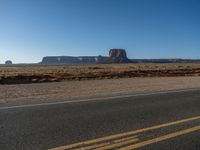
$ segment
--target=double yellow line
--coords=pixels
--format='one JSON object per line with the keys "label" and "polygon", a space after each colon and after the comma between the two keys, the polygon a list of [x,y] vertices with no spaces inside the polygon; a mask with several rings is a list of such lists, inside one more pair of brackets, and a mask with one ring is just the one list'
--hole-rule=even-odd
{"label": "double yellow line", "polygon": [[169,134],[156,138],[142,142],[135,144],[125,147],[118,149],[119,150],[134,150],[134,149],[142,147],[148,145],[162,141],[166,140],[179,136],[193,132],[200,130],[200,126],[197,126],[187,129],[176,132]]}
{"label": "double yellow line", "polygon": [[91,140],[86,141],[68,145],[62,146],[55,148],[49,149],[52,150],[68,150],[72,149],[81,150],[88,150],[92,149],[101,150],[106,150],[115,148],[116,149],[125,145],[129,145],[122,148],[119,148],[119,150],[132,150],[141,147],[158,142],[166,140],[179,136],[193,132],[200,130],[200,126],[196,126],[191,128],[179,131],[169,134],[159,137],[149,140],[137,143],[135,143],[139,141],[138,135],[137,134],[144,132],[161,128],[167,127],[184,123],[192,121],[199,120],[200,118],[200,116],[195,116],[197,117],[193,117],[185,119],[167,123],[154,126],[141,129],[133,131],[127,132],[109,136]]}

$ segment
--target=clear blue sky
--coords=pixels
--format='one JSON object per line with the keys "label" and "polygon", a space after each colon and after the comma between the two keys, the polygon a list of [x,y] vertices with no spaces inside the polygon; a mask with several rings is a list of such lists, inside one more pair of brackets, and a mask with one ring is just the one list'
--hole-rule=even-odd
{"label": "clear blue sky", "polygon": [[28,63],[41,61],[43,56],[56,55],[67,55],[71,56],[88,55],[108,55],[109,48],[126,48],[129,58],[200,58],[200,0],[0,0],[0,63],[4,63],[5,60],[10,59],[16,63],[20,63],[24,62]]}

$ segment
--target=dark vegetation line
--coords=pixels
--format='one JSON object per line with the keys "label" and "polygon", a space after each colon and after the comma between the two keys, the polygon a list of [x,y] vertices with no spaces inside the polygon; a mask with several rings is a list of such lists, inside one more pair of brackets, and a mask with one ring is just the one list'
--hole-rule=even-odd
{"label": "dark vegetation line", "polygon": [[200,68],[192,69],[187,68],[189,69],[180,69],[152,70],[134,70],[114,71],[109,71],[87,72],[82,72],[74,74],[66,73],[59,73],[51,74],[42,75],[44,74],[32,75],[25,74],[23,75],[15,75],[11,76],[3,77],[0,78],[0,84],[25,84],[36,83],[53,82],[57,82],[75,80],[82,80],[101,79],[105,79],[124,78],[143,77],[167,77],[196,76],[200,76]]}

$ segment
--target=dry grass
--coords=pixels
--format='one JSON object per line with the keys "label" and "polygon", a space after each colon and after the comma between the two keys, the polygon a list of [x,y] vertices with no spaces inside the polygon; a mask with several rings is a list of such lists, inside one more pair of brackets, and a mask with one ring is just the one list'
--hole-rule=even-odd
{"label": "dry grass", "polygon": [[200,64],[196,63],[174,63],[170,64],[106,64],[84,65],[24,65],[0,66],[0,83],[3,84],[31,83],[49,82],[53,82],[65,80],[77,80],[100,79],[116,78],[145,77],[152,77],[183,76],[200,76]]}

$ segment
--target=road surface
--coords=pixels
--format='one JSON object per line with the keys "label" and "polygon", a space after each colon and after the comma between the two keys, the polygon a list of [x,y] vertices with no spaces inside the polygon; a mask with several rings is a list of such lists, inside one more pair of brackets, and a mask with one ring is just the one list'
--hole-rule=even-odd
{"label": "road surface", "polygon": [[130,149],[151,150],[149,149],[158,150],[190,150],[200,150],[200,90],[190,90],[148,94],[113,98],[73,102],[67,103],[61,103],[15,107],[0,107],[0,150],[40,150],[50,149],[54,150],[71,149],[113,149],[126,150]]}

